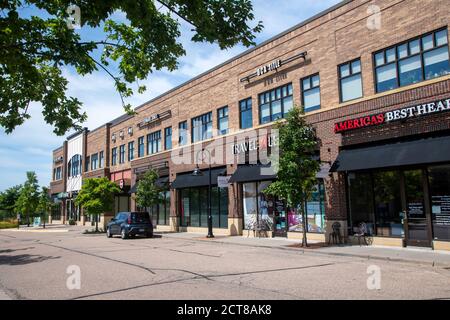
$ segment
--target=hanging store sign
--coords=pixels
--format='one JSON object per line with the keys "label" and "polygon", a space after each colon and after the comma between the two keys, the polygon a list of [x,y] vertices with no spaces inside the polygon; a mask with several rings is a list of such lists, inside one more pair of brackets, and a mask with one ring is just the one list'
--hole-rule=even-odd
{"label": "hanging store sign", "polygon": [[261,76],[271,71],[276,71],[283,66],[288,64],[300,58],[306,59],[307,53],[306,51],[291,57],[284,60],[278,59],[266,65],[257,68],[255,72],[245,77],[240,79],[240,82],[250,82],[251,79],[257,77]]}
{"label": "hanging store sign", "polygon": [[450,111],[450,98],[409,107],[397,109],[389,112],[376,114],[343,121],[336,123],[334,129],[335,133],[341,133],[356,129],[376,126],[396,121],[409,119],[442,112]]}
{"label": "hanging store sign", "polygon": [[229,181],[231,177],[231,175],[227,176],[218,176],[217,179],[217,183],[219,188],[228,188]]}

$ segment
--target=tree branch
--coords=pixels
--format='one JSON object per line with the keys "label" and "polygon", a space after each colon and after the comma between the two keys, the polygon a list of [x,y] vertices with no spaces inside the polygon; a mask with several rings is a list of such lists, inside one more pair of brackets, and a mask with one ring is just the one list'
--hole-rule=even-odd
{"label": "tree branch", "polygon": [[182,19],[186,22],[190,24],[196,28],[198,28],[198,26],[190,20],[187,18],[183,16],[171,6],[163,1],[161,0],[155,0],[157,1],[167,8],[168,10],[176,15]]}

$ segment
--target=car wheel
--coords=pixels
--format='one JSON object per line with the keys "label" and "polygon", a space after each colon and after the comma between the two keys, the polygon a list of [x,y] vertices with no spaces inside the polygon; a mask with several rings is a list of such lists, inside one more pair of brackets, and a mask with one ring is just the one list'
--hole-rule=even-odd
{"label": "car wheel", "polygon": [[146,236],[146,238],[152,238],[153,237],[153,233],[147,233]]}
{"label": "car wheel", "polygon": [[110,229],[111,228],[107,228],[106,234],[108,238],[111,238],[112,236]]}
{"label": "car wheel", "polygon": [[124,240],[128,238],[128,236],[125,229],[122,229],[121,232],[121,238]]}

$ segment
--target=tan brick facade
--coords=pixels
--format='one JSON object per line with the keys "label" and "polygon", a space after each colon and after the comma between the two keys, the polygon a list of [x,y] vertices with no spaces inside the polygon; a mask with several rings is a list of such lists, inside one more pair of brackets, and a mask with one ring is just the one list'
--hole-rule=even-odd
{"label": "tan brick facade", "polygon": [[[450,97],[450,75],[378,94],[376,94],[373,56],[374,52],[438,29],[448,27],[450,19],[450,7],[447,0],[355,0],[343,2],[330,10],[311,19],[170,91],[136,108],[136,116],[123,116],[87,134],[84,158],[94,153],[105,151],[105,167],[97,171],[84,173],[84,178],[109,175],[131,169],[131,186],[137,181],[134,169],[154,166],[163,167],[164,175],[168,174],[171,182],[175,180],[177,173],[192,171],[196,165],[174,165],[171,160],[171,152],[163,150],[159,153],[138,158],[138,137],[144,137],[145,143],[147,134],[160,130],[164,150],[164,128],[172,127],[173,151],[178,149],[178,124],[182,121],[187,121],[190,132],[192,118],[212,111],[213,129],[218,129],[217,109],[227,105],[229,109],[229,125],[230,135],[239,132],[239,101],[252,97],[253,129],[267,127],[259,125],[258,94],[292,82],[294,104],[301,105],[301,94],[300,79],[317,73],[320,74],[320,87],[321,109],[307,114],[307,120],[315,126],[320,143],[320,157],[322,162],[334,163],[341,147],[373,141],[450,129],[450,115],[438,115],[378,127],[356,130],[342,135],[334,133],[334,124],[339,121],[439,99]],[[340,103],[338,72],[339,65],[357,58],[361,58],[363,98],[346,103]],[[326,196],[326,220],[346,221],[347,217],[345,179],[341,174],[333,173],[325,180]],[[302,52],[307,52],[306,61],[300,58],[278,69],[246,82],[239,81],[261,67],[278,59],[285,60]],[[233,185],[229,190],[229,219],[242,218],[242,205],[239,198],[239,185]],[[381,9],[381,29],[368,28],[371,17],[368,10],[372,4]],[[125,163],[111,165],[111,149],[117,147],[118,158],[120,145],[126,145]],[[176,220],[179,215],[179,203],[177,191],[171,190],[170,216]],[[163,114],[169,111],[171,115],[141,128],[138,124],[150,117]],[[134,161],[128,161],[128,144],[134,140]],[[236,169],[236,164],[227,164],[227,174],[232,174]],[[52,194],[62,188],[58,182],[52,182]],[[236,232],[229,234],[240,234],[243,230],[241,225]],[[226,153],[231,150],[229,144],[224,146]],[[211,141],[203,141],[202,145],[206,145]],[[60,149],[55,151],[54,155],[61,153]],[[130,208],[135,209],[133,199]]]}

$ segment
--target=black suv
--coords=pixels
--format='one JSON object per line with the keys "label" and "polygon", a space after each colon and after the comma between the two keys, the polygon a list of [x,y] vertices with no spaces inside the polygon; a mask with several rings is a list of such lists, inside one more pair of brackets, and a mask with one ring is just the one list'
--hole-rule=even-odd
{"label": "black suv", "polygon": [[122,239],[126,239],[138,235],[142,235],[148,238],[153,237],[153,225],[148,212],[119,212],[107,225],[107,237],[110,238],[114,235],[121,235]]}

